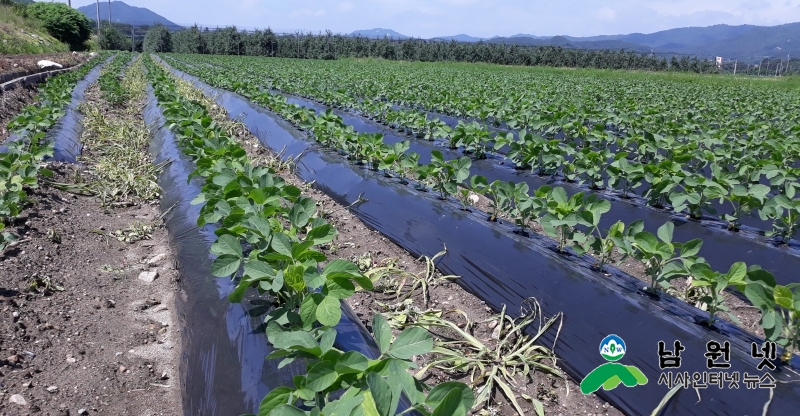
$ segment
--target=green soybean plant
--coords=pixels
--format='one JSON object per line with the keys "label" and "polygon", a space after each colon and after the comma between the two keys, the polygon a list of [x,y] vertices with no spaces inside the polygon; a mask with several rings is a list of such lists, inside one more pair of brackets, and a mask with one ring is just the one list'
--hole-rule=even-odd
{"label": "green soybean plant", "polygon": [[690,267],[691,275],[691,286],[697,288],[701,289],[703,294],[699,300],[702,304],[702,308],[708,312],[707,325],[713,325],[716,320],[717,313],[724,313],[733,323],[740,324],[735,315],[731,313],[725,304],[724,291],[729,287],[734,286],[738,287],[746,284],[747,266],[742,262],[737,262],[732,265],[727,273],[722,273],[712,270],[707,263],[698,261]]}
{"label": "green soybean plant", "polygon": [[606,148],[596,150],[589,148],[583,148],[575,154],[573,161],[575,165],[577,174],[583,178],[588,182],[591,189],[602,189],[604,180],[604,171],[607,169],[608,161],[612,156],[611,152]]}
{"label": "green soybean plant", "polygon": [[395,160],[395,169],[400,176],[400,181],[403,185],[408,183],[407,178],[413,175],[417,175],[417,179],[424,174],[424,170],[420,170],[419,160],[420,156],[417,152],[409,152],[402,157]]}
{"label": "green soybean plant", "polygon": [[[574,228],[578,225],[589,226],[593,225],[580,214],[584,207],[584,202],[596,202],[596,196],[592,195],[584,201],[584,196],[583,192],[576,193],[572,197],[568,197],[564,188],[558,187],[549,190],[545,198],[545,208],[546,214],[541,218],[540,222],[546,234],[556,239],[557,243],[558,251],[563,253],[567,246],[585,242],[585,236]],[[599,218],[601,209],[598,205],[596,212]]]}
{"label": "green soybean plant", "polygon": [[[413,404],[412,408],[425,415],[444,415],[465,416],[475,402],[474,393],[467,385],[457,382],[446,382],[431,388],[415,379],[407,370],[416,367],[411,358],[430,352],[434,346],[433,338],[425,329],[417,327],[408,328],[393,339],[391,326],[379,313],[373,319],[373,333],[381,353],[377,359],[370,359],[357,351],[343,352],[333,347],[336,331],[331,328],[322,328],[316,331],[319,335],[305,331],[287,330],[273,321],[267,325],[268,340],[277,350],[267,358],[282,358],[281,367],[297,359],[303,359],[307,370],[306,374],[294,376],[294,387],[276,387],[262,401],[259,407],[259,416],[312,415],[396,415],[402,394],[408,397]],[[301,410],[300,404],[310,411]]]}
{"label": "green soybean plant", "polygon": [[530,223],[539,217],[537,208],[542,207],[541,198],[535,195],[530,197],[529,192],[529,187],[527,183],[523,182],[515,183],[509,182],[504,184],[498,184],[498,193],[501,198],[509,202],[505,206],[505,211],[515,222],[520,228],[520,233],[525,235],[526,230],[530,228]]}
{"label": "green soybean plant", "polygon": [[779,237],[782,243],[787,243],[794,235],[800,223],[800,199],[791,199],[786,195],[780,195],[775,196],[769,200],[759,212],[761,219],[766,220],[772,220],[773,229],[765,233],[769,236],[774,236]]}
{"label": "green soybean plant", "polygon": [[[507,191],[511,185],[498,180],[494,181],[490,184],[484,176],[478,175],[470,177],[470,187],[475,193],[487,196],[490,201],[490,206],[491,210],[489,220],[493,222],[497,221],[498,215],[503,208],[509,204],[508,194],[512,193]],[[502,187],[505,191],[500,192]]]}
{"label": "green soybean plant", "polygon": [[800,349],[800,284],[794,283],[783,286],[776,284],[774,276],[770,273],[756,266],[751,266],[746,277],[747,285],[739,285],[738,289],[744,293],[754,306],[758,308],[762,314],[760,325],[764,330],[766,339],[775,342],[785,348],[781,358],[784,362],[789,362],[794,353]]}
{"label": "green soybean plant", "polygon": [[703,211],[716,215],[716,209],[710,204],[711,200],[724,197],[728,192],[720,184],[711,179],[707,178],[701,173],[687,173],[682,182],[682,189],[677,189],[670,194],[670,200],[676,213],[688,208],[689,216],[694,219],[701,219]]}
{"label": "green soybean plant", "polygon": [[747,181],[742,182],[738,177],[738,172],[725,172],[715,164],[711,164],[712,176],[716,182],[730,190],[730,191],[720,197],[720,202],[726,201],[730,203],[732,207],[732,212],[723,214],[722,218],[728,222],[728,229],[732,231],[738,231],[741,224],[740,219],[746,215],[752,215],[751,213],[761,208],[765,203],[767,194],[770,192],[770,188],[765,185],[757,183],[751,183]]}
{"label": "green soybean plant", "polygon": [[624,232],[625,226],[621,221],[616,222],[607,230],[604,236],[600,228],[600,220],[603,214],[609,211],[611,206],[609,201],[592,198],[593,194],[585,202],[584,208],[578,213],[588,225],[588,229],[580,242],[574,246],[574,250],[579,254],[588,252],[598,257],[597,269],[601,272],[605,270],[605,266],[611,258],[615,245],[614,238],[622,238]]}
{"label": "green soybean plant", "polygon": [[403,161],[407,157],[406,152],[410,147],[410,142],[407,140],[388,146],[387,153],[379,163],[378,169],[383,170],[384,176],[389,177],[389,170],[394,168],[396,171],[400,172],[402,167]]}
{"label": "green soybean plant", "polygon": [[698,239],[691,240],[685,243],[672,242],[674,226],[671,222],[667,222],[658,229],[657,236],[641,230],[643,226],[640,222],[635,222],[628,228],[639,231],[634,235],[628,234],[628,241],[623,243],[618,246],[625,257],[630,256],[642,263],[645,269],[645,274],[651,279],[648,289],[652,292],[659,291],[659,287],[666,288],[670,286],[669,281],[677,277],[690,275],[690,267],[698,262],[697,255],[702,245],[702,240]]}
{"label": "green soybean plant", "polygon": [[650,185],[644,195],[649,205],[659,208],[664,207],[670,194],[678,187],[686,173],[682,170],[681,165],[671,160],[663,160],[657,163],[652,163],[643,165],[645,179]]}
{"label": "green soybean plant", "polygon": [[460,121],[450,136],[450,148],[456,148],[460,146],[464,147],[464,152],[470,154],[474,153],[477,158],[486,158],[486,145],[489,140],[489,132],[482,125],[475,121],[467,122]]}
{"label": "green soybean plant", "polygon": [[434,184],[434,189],[440,192],[440,199],[446,199],[448,195],[454,195],[458,190],[458,185],[469,177],[469,169],[471,166],[471,160],[467,157],[462,157],[456,160],[452,160],[445,162],[442,153],[438,150],[434,150],[430,153],[432,157],[431,162],[428,166],[428,173]]}
{"label": "green soybean plant", "polygon": [[11,244],[17,241],[17,237],[13,234],[9,232],[3,232],[6,226],[1,220],[0,223],[0,254]]}
{"label": "green soybean plant", "polygon": [[773,291],[773,297],[780,313],[780,324],[782,328],[781,334],[777,341],[778,344],[784,347],[784,352],[781,357],[784,362],[789,362],[792,356],[800,347],[800,284],[796,283],[792,283],[785,286],[780,285],[776,285]]}
{"label": "green soybean plant", "polygon": [[642,184],[645,177],[644,169],[640,163],[636,162],[632,162],[627,159],[629,152],[617,152],[614,156],[614,161],[608,165],[606,169],[609,179],[609,185],[614,188],[620,191],[622,198],[628,198],[635,188]]}

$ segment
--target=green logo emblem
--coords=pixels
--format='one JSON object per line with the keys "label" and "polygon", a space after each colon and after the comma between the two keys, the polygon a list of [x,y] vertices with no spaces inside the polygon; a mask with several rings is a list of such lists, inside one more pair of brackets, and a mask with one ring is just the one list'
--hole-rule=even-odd
{"label": "green logo emblem", "polygon": [[586,395],[593,393],[602,387],[607,391],[616,388],[621,383],[628,387],[634,387],[638,385],[644,385],[648,382],[647,378],[637,367],[614,363],[623,357],[626,351],[626,347],[624,341],[616,335],[612,334],[604,338],[600,345],[600,354],[609,362],[601,365],[588,374],[580,384],[581,392]]}

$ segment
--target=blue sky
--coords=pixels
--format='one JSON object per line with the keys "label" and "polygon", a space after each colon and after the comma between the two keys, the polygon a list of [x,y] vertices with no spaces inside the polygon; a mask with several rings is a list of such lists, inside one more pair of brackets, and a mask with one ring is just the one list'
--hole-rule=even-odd
{"label": "blue sky", "polygon": [[[201,23],[210,26],[236,25],[244,28],[271,27],[280,31],[317,31],[329,29],[335,32],[348,33],[358,29],[389,28],[410,36],[427,37],[461,34],[484,37],[505,36],[521,33],[540,35],[563,35],[582,36],[639,32],[648,33],[677,27],[722,24],[744,24],[773,25],[800,21],[800,0],[615,0],[611,1],[571,0],[540,1],[530,0],[305,0],[301,2],[280,0],[126,0],[128,5],[147,8],[179,24]],[[91,0],[73,0],[73,8],[95,2]]]}

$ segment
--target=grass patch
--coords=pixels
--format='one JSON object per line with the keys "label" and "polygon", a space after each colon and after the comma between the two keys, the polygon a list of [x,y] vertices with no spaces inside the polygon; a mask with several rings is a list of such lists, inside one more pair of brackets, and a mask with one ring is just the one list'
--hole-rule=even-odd
{"label": "grass patch", "polygon": [[38,20],[21,16],[15,12],[13,8],[8,6],[0,6],[0,54],[40,54],[58,52],[69,52],[69,46],[60,42],[51,36]]}
{"label": "grass patch", "polygon": [[124,107],[112,106],[102,98],[82,104],[80,110],[84,115],[84,129],[82,140],[88,151],[86,158],[91,159],[90,168],[93,177],[88,186],[105,204],[123,202],[149,201],[158,198],[160,190],[156,179],[161,167],[153,165],[148,155],[150,132],[139,114],[144,105],[146,80],[140,58],[127,69],[125,78],[121,81],[122,87],[129,99]]}

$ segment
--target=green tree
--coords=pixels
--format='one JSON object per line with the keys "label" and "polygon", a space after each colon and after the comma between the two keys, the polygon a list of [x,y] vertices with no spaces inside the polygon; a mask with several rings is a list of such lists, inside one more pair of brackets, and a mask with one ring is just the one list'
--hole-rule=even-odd
{"label": "green tree", "polygon": [[159,22],[148,30],[145,36],[143,44],[143,52],[172,52],[173,47],[171,34],[167,28]]}
{"label": "green tree", "polygon": [[172,41],[173,51],[177,53],[188,53],[197,54],[204,53],[207,48],[201,32],[196,24],[188,29],[179,31],[172,34]]}
{"label": "green tree", "polygon": [[131,43],[130,39],[122,34],[114,27],[105,23],[101,29],[101,33],[98,42],[101,49],[106,50],[124,50],[126,51],[131,50]]}
{"label": "green tree", "polygon": [[28,15],[42,21],[45,28],[49,34],[60,41],[69,44],[71,50],[85,50],[85,43],[90,37],[92,33],[91,22],[85,15],[63,3],[47,3],[37,2],[28,5],[26,10]]}

